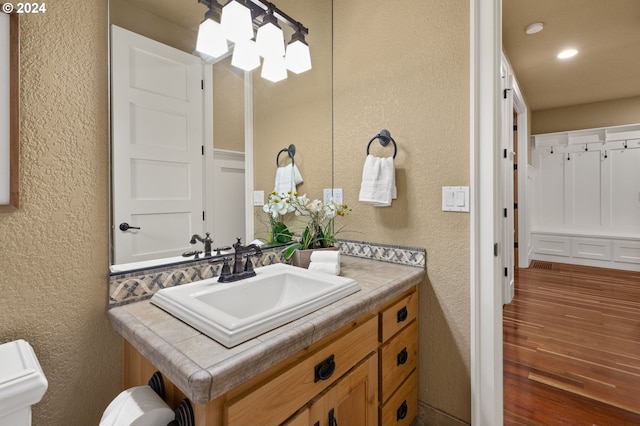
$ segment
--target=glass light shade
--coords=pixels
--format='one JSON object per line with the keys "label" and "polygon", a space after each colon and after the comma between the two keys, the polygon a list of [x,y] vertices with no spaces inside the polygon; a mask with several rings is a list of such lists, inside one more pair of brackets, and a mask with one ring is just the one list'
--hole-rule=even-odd
{"label": "glass light shade", "polygon": [[226,38],[234,42],[238,42],[251,39],[254,37],[251,13],[248,8],[234,0],[231,0],[222,8],[221,23]]}
{"label": "glass light shade", "polygon": [[261,77],[271,81],[275,83],[276,82],[283,80],[287,78],[287,71],[284,60],[284,57],[268,56],[264,58],[264,60],[261,72]]}
{"label": "glass light shade", "polygon": [[259,54],[264,57],[272,56],[281,57],[285,55],[283,32],[281,28],[272,22],[267,22],[259,27],[257,32],[256,41]]}
{"label": "glass light shade", "polygon": [[232,58],[232,65],[246,71],[250,71],[256,68],[260,65],[260,59],[255,42],[251,40],[244,40],[246,41],[237,42],[234,47]]}
{"label": "glass light shade", "polygon": [[312,68],[311,63],[309,47],[305,42],[298,40],[288,43],[285,60],[286,68],[295,73],[301,73],[309,70]]}
{"label": "glass light shade", "polygon": [[211,19],[207,19],[200,24],[197,38],[196,51],[207,57],[217,58],[228,52],[228,46],[227,41],[223,33],[221,25]]}

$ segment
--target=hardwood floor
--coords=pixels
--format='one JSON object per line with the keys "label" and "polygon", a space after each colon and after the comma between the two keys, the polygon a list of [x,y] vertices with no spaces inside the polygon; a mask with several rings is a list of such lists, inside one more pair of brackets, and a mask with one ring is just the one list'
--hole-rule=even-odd
{"label": "hardwood floor", "polygon": [[504,359],[504,425],[640,425],[640,273],[542,262],[539,266],[516,270],[516,291],[514,301],[503,309]]}

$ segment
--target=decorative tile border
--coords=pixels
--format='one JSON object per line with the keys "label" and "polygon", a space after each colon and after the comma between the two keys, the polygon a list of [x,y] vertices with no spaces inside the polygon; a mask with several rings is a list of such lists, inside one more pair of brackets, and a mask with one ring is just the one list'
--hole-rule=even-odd
{"label": "decorative tile border", "polygon": [[422,248],[375,243],[347,240],[339,240],[338,243],[341,253],[346,255],[371,259],[381,261],[423,268],[426,266],[426,250]]}
{"label": "decorative tile border", "polygon": [[[204,259],[185,263],[123,273],[112,274],[109,278],[109,308],[149,298],[158,290],[218,276],[223,262],[222,256],[211,259]],[[254,266],[263,266],[275,263],[281,263],[285,261],[281,253],[282,247],[264,249],[262,255],[258,258],[253,258]]]}
{"label": "decorative tile border", "polygon": [[[158,290],[218,276],[222,266],[223,258],[217,257],[213,259],[204,259],[180,264],[146,269],[118,274],[112,274],[109,278],[109,308],[149,298]],[[424,249],[418,248],[345,240],[339,240],[338,244],[342,254],[421,268],[425,268],[426,258],[426,253]],[[263,249],[262,255],[258,258],[254,258],[254,267],[263,266],[276,263],[285,263],[282,253],[282,247]]]}

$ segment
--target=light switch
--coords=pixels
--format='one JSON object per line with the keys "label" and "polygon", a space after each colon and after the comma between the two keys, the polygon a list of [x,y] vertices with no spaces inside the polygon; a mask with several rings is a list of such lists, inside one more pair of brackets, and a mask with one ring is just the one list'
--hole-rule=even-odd
{"label": "light switch", "polygon": [[468,185],[463,187],[442,187],[442,211],[469,212],[469,189]]}
{"label": "light switch", "polygon": [[454,204],[454,192],[449,190],[448,189],[445,193],[445,196],[446,206],[453,206]]}

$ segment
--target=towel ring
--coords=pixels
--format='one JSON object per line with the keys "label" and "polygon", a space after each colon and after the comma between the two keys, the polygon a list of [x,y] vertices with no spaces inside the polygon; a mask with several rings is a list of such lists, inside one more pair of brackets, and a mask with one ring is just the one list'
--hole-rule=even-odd
{"label": "towel ring", "polygon": [[389,144],[390,140],[393,144],[394,150],[393,158],[395,159],[397,152],[397,145],[395,141],[391,136],[389,131],[385,129],[382,129],[379,134],[378,134],[371,139],[368,144],[366,153],[369,155],[369,149],[371,144],[374,140],[379,139],[381,146],[385,147]]}
{"label": "towel ring", "polygon": [[281,153],[286,152],[287,152],[292,161],[292,164],[294,164],[294,158],[296,149],[294,144],[290,144],[288,148],[284,148],[279,151],[276,158],[276,166],[279,167],[279,157]]}

